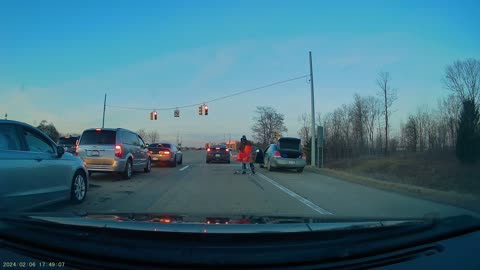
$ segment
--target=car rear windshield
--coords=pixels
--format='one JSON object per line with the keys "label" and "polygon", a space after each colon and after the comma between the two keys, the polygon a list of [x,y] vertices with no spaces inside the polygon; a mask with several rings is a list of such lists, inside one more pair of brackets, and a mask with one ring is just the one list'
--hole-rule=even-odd
{"label": "car rear windshield", "polygon": [[171,148],[171,145],[169,144],[162,144],[155,143],[151,144],[147,147],[152,148]]}
{"label": "car rear windshield", "polygon": [[116,131],[106,130],[89,130],[91,131],[86,131],[82,134],[81,139],[79,144],[82,145],[112,145],[116,143]]}
{"label": "car rear windshield", "polygon": [[76,139],[77,141],[78,137],[62,137],[64,138],[60,138],[58,142],[59,145],[75,145],[76,143]]}
{"label": "car rear windshield", "polygon": [[279,140],[279,148],[282,150],[293,150],[300,151],[300,139],[282,139],[284,140]]}

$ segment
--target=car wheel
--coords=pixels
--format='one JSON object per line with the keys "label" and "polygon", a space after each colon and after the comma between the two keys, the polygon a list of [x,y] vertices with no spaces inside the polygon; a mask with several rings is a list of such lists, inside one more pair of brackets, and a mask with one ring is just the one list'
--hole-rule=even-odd
{"label": "car wheel", "polygon": [[87,184],[86,175],[81,171],[77,171],[74,176],[72,181],[71,190],[71,201],[74,203],[80,203],[84,201],[86,196],[87,190]]}
{"label": "car wheel", "polygon": [[177,158],[175,155],[173,162],[170,163],[171,168],[172,167],[176,167],[177,165]]}
{"label": "car wheel", "polygon": [[226,162],[229,164],[232,162],[229,160]]}
{"label": "car wheel", "polygon": [[301,168],[297,168],[296,170],[298,173],[302,173],[304,169],[302,166]]}
{"label": "car wheel", "polygon": [[149,173],[151,170],[151,160],[152,159],[148,158],[146,168],[144,168],[144,172],[147,173]]}
{"label": "car wheel", "polygon": [[131,178],[133,169],[132,166],[132,160],[130,159],[129,158],[127,162],[122,176],[123,176],[123,179],[127,180]]}
{"label": "car wheel", "polygon": [[210,160],[206,160],[206,163],[210,163]]}
{"label": "car wheel", "polygon": [[183,155],[182,155],[180,160],[178,164],[180,165],[183,164]]}
{"label": "car wheel", "polygon": [[273,171],[273,167],[272,169],[270,160],[268,160],[267,165],[267,170],[269,171]]}

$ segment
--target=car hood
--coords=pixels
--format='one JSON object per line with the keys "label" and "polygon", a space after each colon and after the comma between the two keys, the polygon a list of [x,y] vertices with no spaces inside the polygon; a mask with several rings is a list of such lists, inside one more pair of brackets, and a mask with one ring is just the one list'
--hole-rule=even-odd
{"label": "car hood", "polygon": [[330,216],[318,217],[271,216],[233,215],[184,215],[159,213],[63,213],[29,213],[14,216],[32,221],[52,223],[65,225],[108,228],[149,231],[201,233],[267,233],[302,232],[337,230],[368,229],[383,227],[392,227],[410,225],[426,225],[433,224],[437,218],[433,216],[427,216],[423,218],[396,218],[388,219],[384,218],[334,217]]}

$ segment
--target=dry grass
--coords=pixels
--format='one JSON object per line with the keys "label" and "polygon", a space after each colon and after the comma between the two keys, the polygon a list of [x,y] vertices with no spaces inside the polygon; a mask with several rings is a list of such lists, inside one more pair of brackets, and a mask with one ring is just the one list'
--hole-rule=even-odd
{"label": "dry grass", "polygon": [[426,153],[416,154],[397,154],[387,158],[381,157],[375,157],[336,161],[326,164],[327,168],[344,171],[358,175],[362,175],[384,181],[403,184],[411,185],[444,191],[452,191],[460,193],[468,193],[476,196],[480,196],[480,162],[474,165],[464,165],[458,162],[452,153],[438,153],[434,154]]}

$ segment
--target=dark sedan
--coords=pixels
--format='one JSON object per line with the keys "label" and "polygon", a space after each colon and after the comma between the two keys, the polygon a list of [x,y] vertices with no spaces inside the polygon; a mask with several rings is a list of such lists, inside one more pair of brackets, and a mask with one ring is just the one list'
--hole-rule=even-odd
{"label": "dark sedan", "polygon": [[230,163],[230,152],[228,148],[224,145],[215,145],[208,148],[207,147],[206,163],[215,162],[223,162]]}

